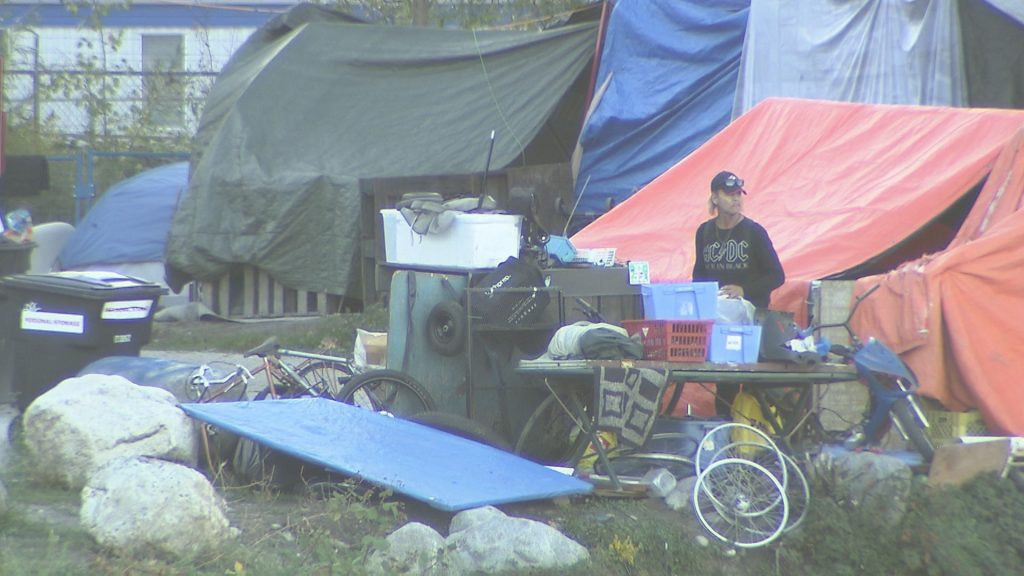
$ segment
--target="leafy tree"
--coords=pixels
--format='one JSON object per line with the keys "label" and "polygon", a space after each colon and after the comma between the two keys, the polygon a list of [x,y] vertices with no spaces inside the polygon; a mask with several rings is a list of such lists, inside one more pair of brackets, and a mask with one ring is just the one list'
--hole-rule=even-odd
{"label": "leafy tree", "polygon": [[594,3],[596,0],[335,0],[335,6],[355,12],[365,8],[388,24],[403,25],[474,28],[499,25],[508,26],[540,27],[553,17],[568,13],[574,9]]}

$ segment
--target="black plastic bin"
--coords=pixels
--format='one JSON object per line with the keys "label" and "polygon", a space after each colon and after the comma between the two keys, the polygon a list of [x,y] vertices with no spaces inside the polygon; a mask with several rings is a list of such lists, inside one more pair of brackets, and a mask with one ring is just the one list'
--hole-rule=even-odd
{"label": "black plastic bin", "polygon": [[[157,298],[167,291],[160,285],[110,272],[58,272],[46,274],[23,274],[0,278],[0,338],[9,347],[7,357],[14,365],[8,376],[12,381],[7,385],[15,397],[19,408],[24,409],[37,397],[95,360],[108,356],[138,356],[142,346],[149,341]],[[0,381],[0,393],[5,386]]]}
{"label": "black plastic bin", "polygon": [[6,241],[6,239],[0,239],[0,277],[18,274],[23,274],[29,270],[31,253],[36,245],[34,242],[18,242]]}

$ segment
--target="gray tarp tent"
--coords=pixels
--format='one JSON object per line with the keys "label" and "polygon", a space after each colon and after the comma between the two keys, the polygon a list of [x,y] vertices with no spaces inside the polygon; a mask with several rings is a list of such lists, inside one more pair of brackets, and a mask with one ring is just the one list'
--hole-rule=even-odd
{"label": "gray tarp tent", "polygon": [[[550,117],[594,56],[597,24],[578,24],[541,32],[479,31],[387,27],[349,22],[328,11],[303,4],[274,20],[252,36],[227,65],[213,87],[197,133],[188,192],[173,219],[166,254],[172,286],[191,277],[206,280],[220,277],[236,264],[256,265],[287,286],[336,294],[356,293],[359,277],[356,263],[360,234],[360,195],[357,181],[364,178],[479,173],[485,168],[491,129],[497,131],[490,168],[502,168],[512,163],[535,164],[569,160],[577,132],[558,133]],[[581,111],[571,117],[577,131]]]}

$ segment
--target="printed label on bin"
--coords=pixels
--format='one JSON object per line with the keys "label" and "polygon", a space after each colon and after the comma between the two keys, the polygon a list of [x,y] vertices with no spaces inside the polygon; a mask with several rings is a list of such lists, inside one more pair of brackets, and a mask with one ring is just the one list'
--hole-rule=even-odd
{"label": "printed label on bin", "polygon": [[131,300],[129,301],[116,301],[106,302],[103,307],[101,314],[101,319],[109,320],[143,319],[148,317],[154,301],[152,300]]}
{"label": "printed label on bin", "polygon": [[743,348],[743,339],[742,335],[727,335],[725,342],[725,349],[733,351],[741,351]]}
{"label": "printed label on bin", "polygon": [[43,312],[35,310],[27,309],[22,311],[20,326],[23,331],[57,332],[59,333],[84,334],[85,320],[83,315]]}

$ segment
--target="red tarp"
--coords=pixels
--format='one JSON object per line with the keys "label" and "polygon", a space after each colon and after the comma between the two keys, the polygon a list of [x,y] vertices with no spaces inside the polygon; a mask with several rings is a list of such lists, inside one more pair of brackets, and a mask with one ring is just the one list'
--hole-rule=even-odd
{"label": "red tarp", "polygon": [[582,248],[616,247],[617,259],[650,261],[653,282],[688,281],[693,266],[693,232],[707,217],[708,184],[714,174],[726,168],[746,179],[745,213],[768,229],[787,273],[787,283],[773,294],[772,307],[802,314],[809,281],[844,272],[891,250],[933,220],[992,172],[964,225],[947,250],[901,267],[891,274],[860,281],[865,286],[882,281],[886,288],[867,299],[855,323],[861,337],[876,336],[900,352],[922,380],[922,392],[955,409],[977,405],[993,433],[1024,434],[1024,383],[1017,375],[1024,364],[1024,297],[1021,264],[1024,259],[1024,217],[1018,212],[1024,187],[1024,154],[1021,150],[1024,111],[856,104],[770,98],[749,111],[696,151],[571,239]]}

